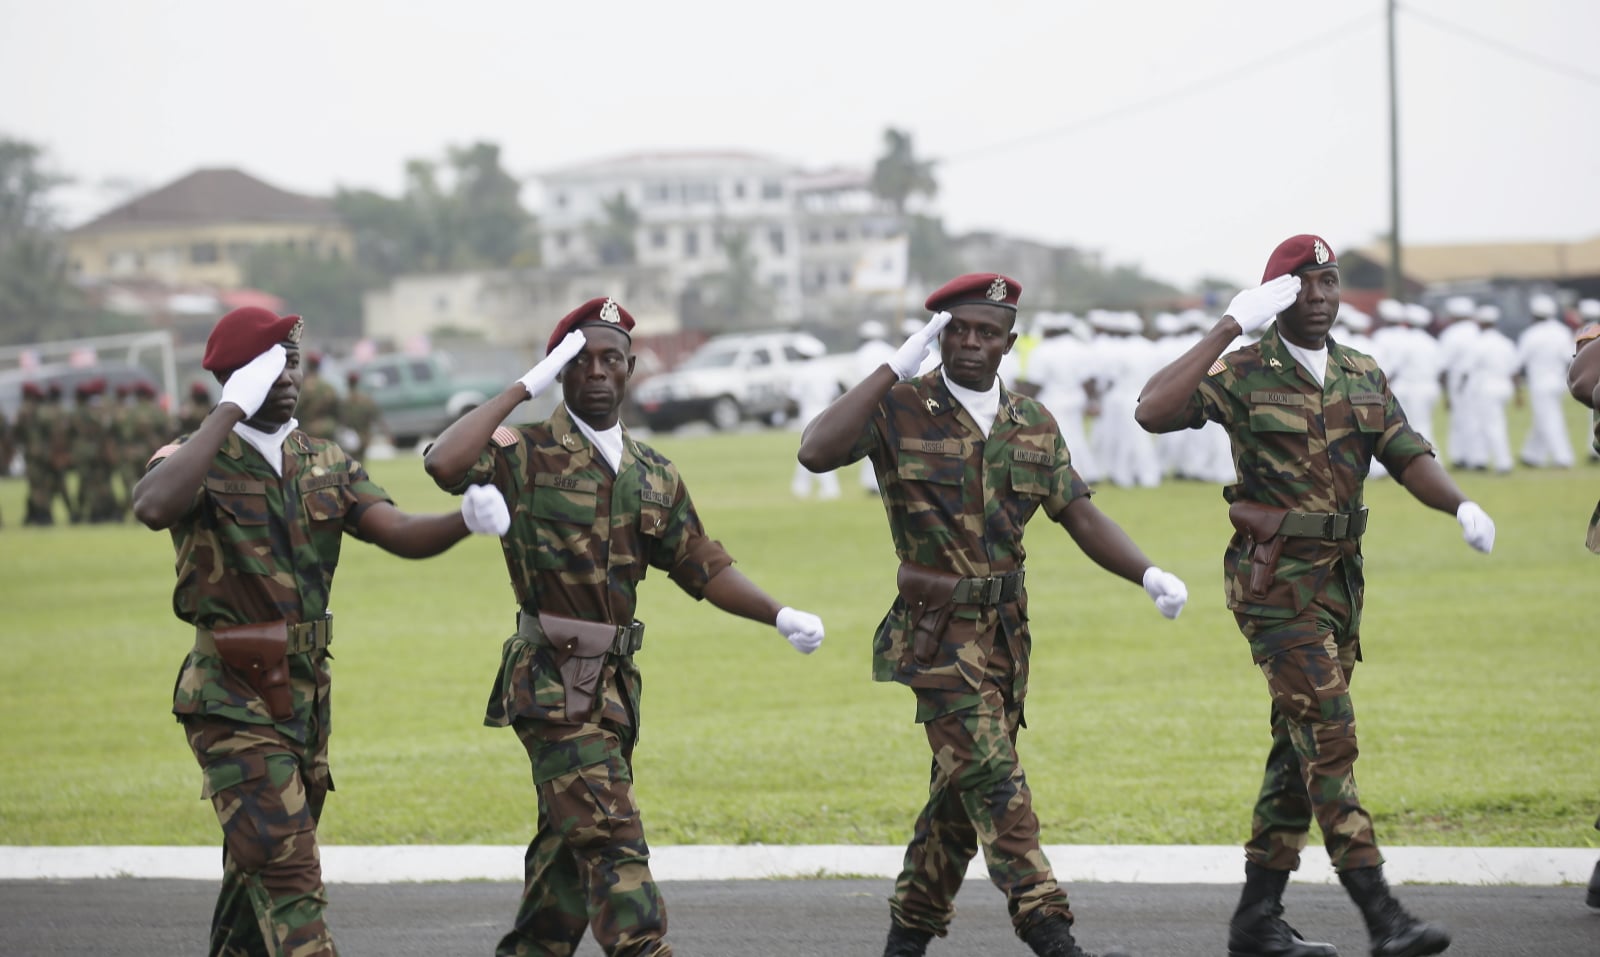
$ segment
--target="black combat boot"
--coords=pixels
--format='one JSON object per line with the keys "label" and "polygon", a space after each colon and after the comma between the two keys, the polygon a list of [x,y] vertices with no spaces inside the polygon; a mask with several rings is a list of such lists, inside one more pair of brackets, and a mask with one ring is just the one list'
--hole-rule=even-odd
{"label": "black combat boot", "polygon": [[[1070,931],[1070,922],[1060,915],[1040,920],[1021,935],[1023,939],[1038,957],[1097,957],[1079,948]],[[1103,957],[1129,957],[1122,952],[1109,952]]]}
{"label": "black combat boot", "polygon": [[1588,884],[1586,898],[1586,903],[1588,907],[1600,909],[1600,860],[1596,865]]}
{"label": "black combat boot", "polygon": [[923,957],[930,941],[934,935],[928,931],[906,928],[891,920],[891,928],[888,935],[883,957]]}
{"label": "black combat boot", "polygon": [[1381,866],[1345,870],[1339,873],[1339,879],[1364,915],[1372,944],[1371,957],[1422,957],[1443,952],[1450,945],[1450,936],[1444,928],[1417,919],[1408,913],[1392,895],[1384,878]]}
{"label": "black combat boot", "polygon": [[1289,925],[1280,918],[1284,910],[1281,898],[1290,876],[1288,871],[1274,870],[1247,861],[1245,883],[1238,907],[1229,925],[1228,957],[1337,957],[1337,950],[1332,944],[1306,941]]}

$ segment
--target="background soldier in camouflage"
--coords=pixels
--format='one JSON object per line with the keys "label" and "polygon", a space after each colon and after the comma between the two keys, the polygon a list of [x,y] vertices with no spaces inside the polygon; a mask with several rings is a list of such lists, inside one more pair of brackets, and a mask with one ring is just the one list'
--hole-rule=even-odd
{"label": "background soldier in camouflage", "polygon": [[67,477],[72,465],[72,429],[71,412],[61,404],[62,390],[58,384],[52,383],[47,387],[35,387],[36,397],[23,437],[28,475],[29,497],[25,524],[54,525],[53,507],[57,497],[62,501],[72,521],[77,523],[79,515],[67,489]]}
{"label": "background soldier in camouflage", "polygon": [[[929,802],[918,818],[891,904],[891,927],[884,957],[921,956],[932,937],[945,935],[966,867],[981,843],[993,883],[1004,892],[1016,931],[1038,955],[1081,955],[1069,929],[1074,915],[1040,848],[1038,822],[1015,745],[1023,713],[1031,643],[1023,581],[1023,530],[1038,509],[1063,526],[1087,556],[1116,575],[1143,584],[1164,615],[1176,618],[1188,596],[1182,581],[1152,565],[1123,531],[1093,505],[1054,419],[1036,401],[1007,391],[997,380],[998,365],[1017,338],[1013,323],[1021,286],[1008,277],[987,273],[962,276],[932,294],[925,305],[937,314],[884,364],[813,420],[802,439],[798,460],[815,472],[871,457],[900,564],[900,593],[874,638],[874,679],[911,685],[933,757]],[[944,366],[913,378],[936,340]]]}
{"label": "background soldier in camouflage", "polygon": [[356,436],[355,447],[347,450],[359,461],[364,461],[374,430],[382,428],[382,414],[375,400],[366,392],[360,388],[361,375],[359,371],[353,370],[347,374],[348,393],[340,407],[341,423]]}
{"label": "background soldier in camouflage", "polygon": [[315,351],[307,354],[306,375],[299,408],[299,412],[305,422],[304,431],[313,437],[335,439],[339,425],[341,398],[337,390],[321,373],[321,355]]}
{"label": "background soldier in camouflage", "polygon": [[148,382],[140,381],[127,388],[127,399],[118,406],[115,422],[115,439],[120,452],[118,470],[124,489],[123,512],[131,507],[132,491],[143,473],[144,466],[155,449],[171,437],[172,422],[158,403],[156,390]]}
{"label": "background soldier in camouflage", "polygon": [[113,477],[118,466],[118,448],[114,432],[115,408],[106,402],[106,381],[99,377],[81,382],[75,389],[76,405],[71,414],[71,462],[78,479],[76,520],[94,523],[120,521],[121,513],[113,486]]}
{"label": "background soldier in camouflage", "polygon": [[[518,606],[518,632],[505,642],[485,724],[514,727],[531,760],[538,807],[537,831],[525,854],[525,891],[513,928],[497,945],[501,957],[565,957],[575,952],[588,926],[606,955],[668,955],[667,914],[648,865],[649,852],[632,783],[631,757],[640,722],[640,675],[634,659],[644,627],[635,620],[636,586],[654,566],[688,594],[740,617],[771,624],[799,651],[810,654],[824,638],[818,617],[779,604],[738,571],[721,544],[708,538],[674,464],[630,436],[617,417],[633,367],[630,315],[611,299],[593,299],[560,320],[547,343],[547,357],[505,391],[450,425],[426,454],[425,467],[441,488],[464,495],[463,510],[474,529],[499,531]],[[498,426],[514,409],[560,379],[564,401],[548,420],[514,429]],[[569,634],[588,633],[594,645],[570,645]]]}
{"label": "background soldier in camouflage", "polygon": [[[1223,490],[1237,529],[1224,555],[1226,597],[1270,691],[1272,743],[1246,849],[1246,883],[1230,929],[1230,954],[1236,957],[1333,957],[1332,945],[1305,942],[1281,918],[1281,897],[1290,871],[1297,868],[1314,813],[1338,876],[1365,916],[1376,957],[1411,957],[1445,950],[1450,938],[1442,928],[1414,919],[1394,900],[1385,883],[1370,816],[1360,803],[1352,768],[1358,752],[1349,681],[1360,652],[1360,616],[1364,590],[1360,536],[1366,524],[1362,485],[1375,458],[1423,504],[1456,515],[1469,545],[1486,553],[1493,547],[1494,525],[1482,509],[1468,500],[1433,457],[1431,447],[1408,424],[1378,363],[1327,338],[1340,304],[1339,272],[1332,249],[1317,236],[1299,235],[1282,242],[1269,259],[1262,286],[1238,293],[1223,316],[1198,344],[1150,379],[1141,396],[1137,421],[1150,432],[1167,432],[1217,421],[1229,431],[1239,481]],[[1268,326],[1258,343],[1222,356],[1236,337]]]}
{"label": "background soldier in camouflage", "polygon": [[[0,410],[0,478],[8,478],[11,474],[11,467],[16,448],[14,426]],[[0,524],[3,524],[3,516],[0,516]]]}
{"label": "background soldier in camouflage", "polygon": [[323,917],[326,904],[316,832],[326,794],[334,788],[328,764],[331,617],[326,608],[345,533],[408,559],[438,554],[469,534],[464,519],[456,514],[418,516],[402,512],[335,443],[306,436],[293,417],[300,390],[300,319],[248,306],[224,315],[208,339],[203,365],[223,384],[221,400],[197,430],[156,451],[147,474],[134,489],[133,514],[149,528],[170,530],[179,563],[172,607],[196,637],[177,677],[173,706],[204,776],[202,795],[212,801],[224,836],[224,877],[213,919],[209,954],[230,956],[323,957],[337,953]]}
{"label": "background soldier in camouflage", "polygon": [[178,414],[177,430],[179,434],[188,434],[197,430],[211,410],[213,404],[209,389],[204,382],[196,381],[191,384],[188,396]]}
{"label": "background soldier in camouflage", "polygon": [[[1575,356],[1568,370],[1568,389],[1573,398],[1591,410],[1592,433],[1591,442],[1595,452],[1600,454],[1600,349],[1592,346],[1596,339],[1600,339],[1600,320],[1600,305],[1600,301],[1585,300],[1579,303],[1581,314],[1590,319],[1578,332],[1575,338]],[[1600,503],[1590,517],[1586,538],[1586,546],[1591,553],[1600,554]],[[1586,902],[1589,907],[1600,908],[1600,861],[1597,861],[1587,887]],[[1595,828],[1600,829],[1600,819],[1596,820]]]}

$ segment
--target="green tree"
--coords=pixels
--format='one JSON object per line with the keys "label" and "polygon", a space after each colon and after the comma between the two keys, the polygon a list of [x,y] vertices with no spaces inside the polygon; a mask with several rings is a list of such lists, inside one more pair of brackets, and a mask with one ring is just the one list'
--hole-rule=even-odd
{"label": "green tree", "polygon": [[636,236],[641,219],[638,210],[629,202],[625,193],[618,191],[613,198],[602,200],[603,220],[592,225],[592,237],[602,264],[609,266],[634,265],[637,261]]}
{"label": "green tree", "polygon": [[875,195],[891,204],[897,212],[903,215],[910,197],[919,194],[931,197],[937,193],[937,182],[933,174],[933,163],[915,157],[911,134],[889,127],[884,133],[884,153],[876,160],[871,177],[871,189]]}
{"label": "green tree", "polygon": [[263,246],[253,252],[246,265],[246,282],[253,287],[270,291],[283,300],[287,310],[315,319],[318,338],[359,338],[362,332],[362,293],[374,285],[375,277],[359,265],[346,260],[326,258],[281,246]]}
{"label": "green tree", "polygon": [[703,329],[715,333],[761,328],[770,325],[774,302],[771,292],[761,281],[756,257],[750,246],[749,236],[741,230],[720,230],[718,242],[726,258],[726,267],[720,271],[704,275],[688,283],[681,299],[680,314],[686,327]]}
{"label": "green tree", "polygon": [[962,271],[959,256],[951,239],[945,231],[941,219],[919,214],[911,214],[906,219],[908,234],[908,271],[926,284],[940,285]]}
{"label": "green tree", "polygon": [[84,295],[71,283],[65,253],[50,197],[51,192],[71,180],[46,168],[42,149],[35,144],[0,136],[0,340],[10,343],[26,343],[89,333],[97,317],[88,307]]}

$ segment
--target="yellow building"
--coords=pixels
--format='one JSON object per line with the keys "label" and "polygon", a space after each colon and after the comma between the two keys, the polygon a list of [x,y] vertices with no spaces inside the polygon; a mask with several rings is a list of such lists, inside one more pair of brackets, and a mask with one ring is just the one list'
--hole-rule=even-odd
{"label": "yellow building", "polygon": [[155,280],[171,286],[207,285],[226,290],[243,286],[245,265],[255,248],[276,244],[326,257],[350,258],[354,242],[328,199],[286,192],[236,169],[201,169],[119,206],[68,233],[68,254],[75,276],[87,280]]}

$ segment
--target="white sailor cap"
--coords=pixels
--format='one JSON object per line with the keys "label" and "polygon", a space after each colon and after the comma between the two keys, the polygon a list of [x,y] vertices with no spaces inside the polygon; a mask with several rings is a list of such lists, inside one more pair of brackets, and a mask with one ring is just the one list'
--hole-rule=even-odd
{"label": "white sailor cap", "polygon": [[1433,319],[1433,313],[1419,303],[1404,304],[1404,320],[1409,324],[1418,328],[1424,328],[1430,325]]}
{"label": "white sailor cap", "polygon": [[1529,309],[1532,315],[1537,318],[1549,318],[1556,315],[1557,307],[1553,297],[1541,293],[1531,297],[1529,301]]}
{"label": "white sailor cap", "polygon": [[1472,317],[1477,323],[1489,325],[1497,323],[1501,317],[1501,311],[1499,307],[1491,303],[1486,303],[1477,307]]}
{"label": "white sailor cap", "polygon": [[1391,298],[1385,298],[1378,301],[1376,306],[1378,317],[1388,323],[1393,323],[1405,321],[1405,307],[1403,303]]}

